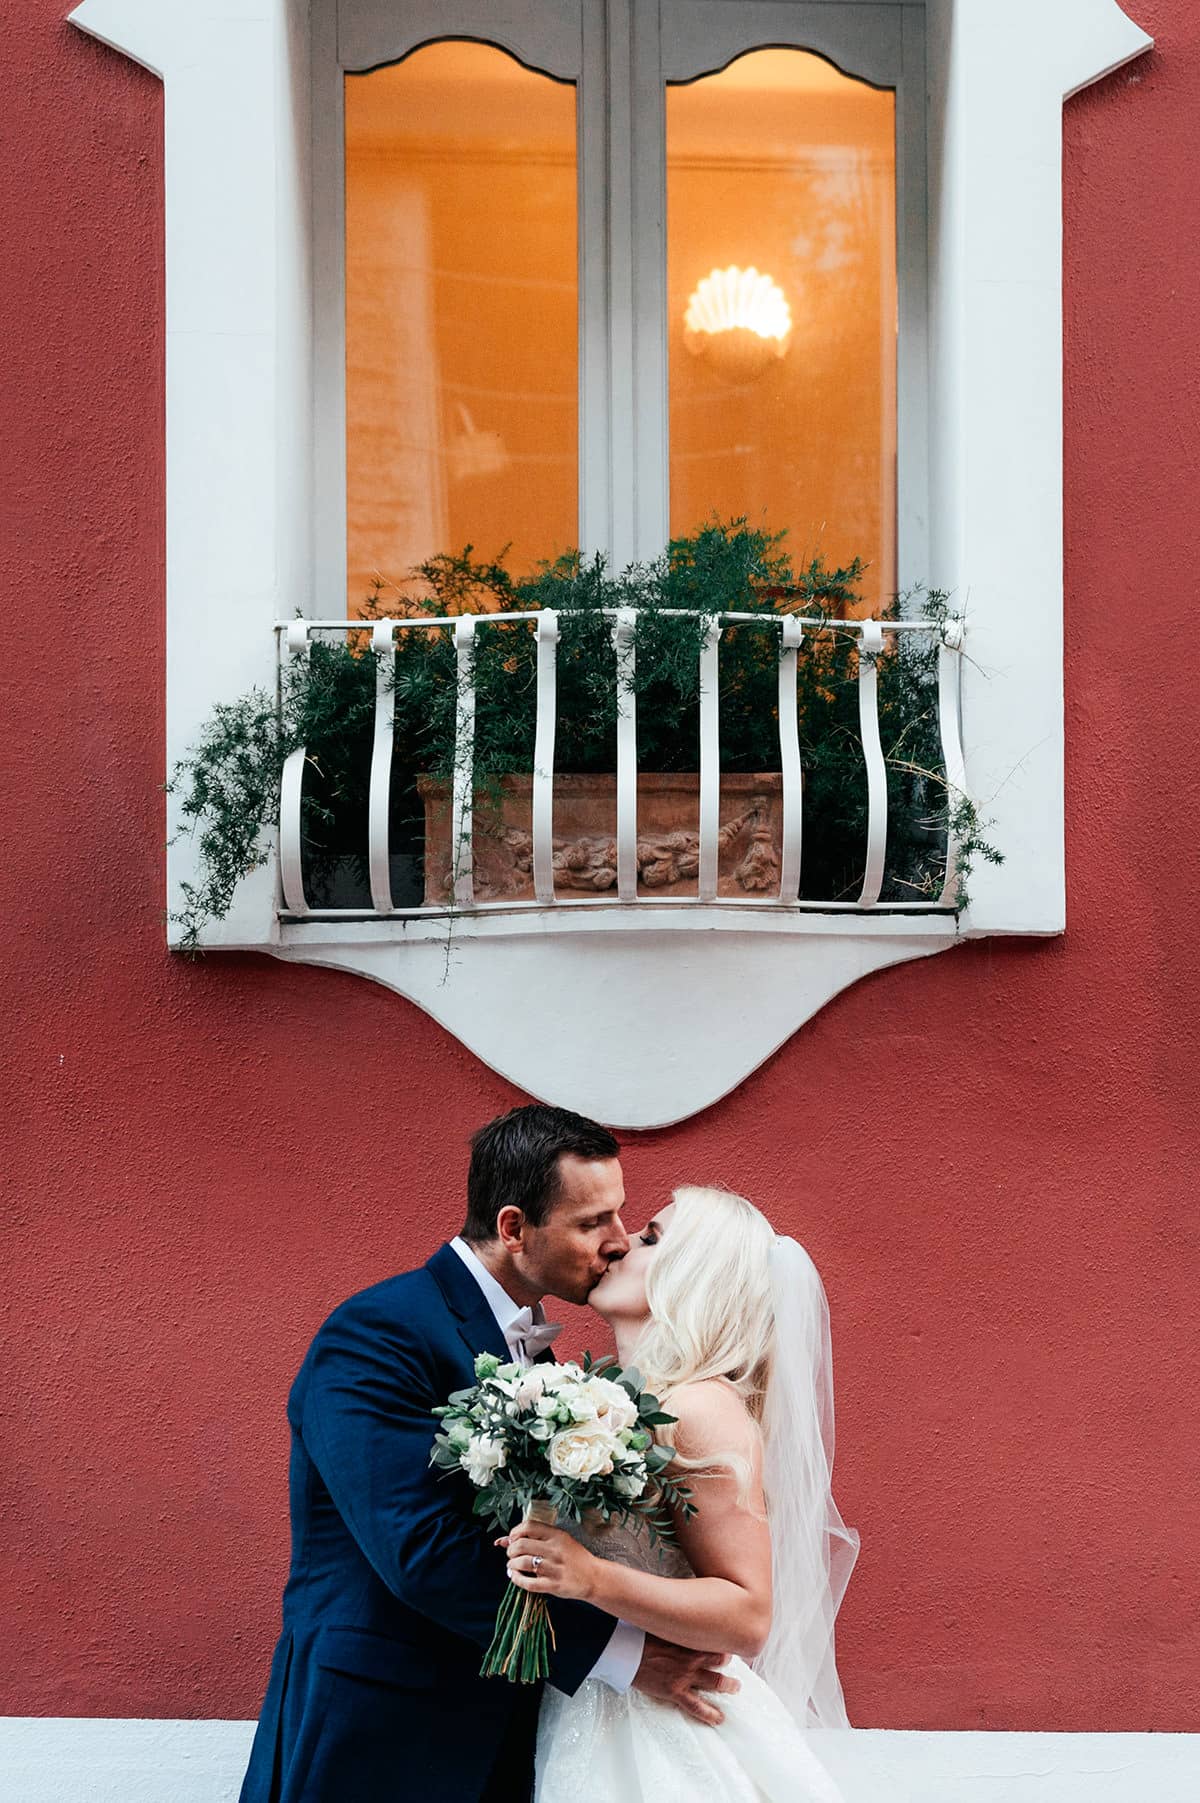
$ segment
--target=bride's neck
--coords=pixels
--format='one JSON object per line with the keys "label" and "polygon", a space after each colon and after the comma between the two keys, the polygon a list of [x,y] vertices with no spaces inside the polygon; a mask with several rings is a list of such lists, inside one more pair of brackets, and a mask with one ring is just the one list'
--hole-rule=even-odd
{"label": "bride's neck", "polygon": [[623,1368],[628,1367],[632,1361],[633,1351],[644,1329],[645,1321],[621,1321],[612,1323],[618,1364]]}

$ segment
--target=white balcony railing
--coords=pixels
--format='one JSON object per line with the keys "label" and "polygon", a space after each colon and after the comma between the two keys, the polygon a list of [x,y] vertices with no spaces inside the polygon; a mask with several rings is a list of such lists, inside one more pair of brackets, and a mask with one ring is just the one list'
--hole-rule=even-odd
{"label": "white balcony railing", "polygon": [[[368,862],[371,908],[313,907],[306,894],[302,862],[302,787],[307,751],[297,748],[287,760],[282,779],[279,844],[283,915],[295,921],[427,917],[438,905],[395,906],[392,895],[389,833],[394,721],[393,683],[397,634],[416,631],[453,633],[457,654],[458,694],[451,804],[452,906],[459,910],[561,909],[568,906],[634,908],[694,905],[851,913],[938,913],[955,908],[958,868],[951,804],[944,880],[939,895],[926,899],[881,902],[888,834],[887,770],[880,733],[876,660],[888,634],[923,633],[938,635],[938,720],[948,797],[966,796],[958,702],[963,621],[845,619],[832,624],[859,635],[858,704],[868,800],[864,875],[860,893],[851,901],[801,900],[805,804],[796,687],[806,630],[828,629],[830,620],[785,614],[724,612],[713,617],[700,651],[698,872],[695,895],[656,896],[639,892],[637,714],[633,682],[637,610],[621,608],[608,611],[616,655],[616,884],[605,894],[558,893],[555,876],[554,810],[559,614],[547,611],[376,620],[294,620],[276,624],[281,657],[307,657],[314,634],[370,630],[376,663],[376,694],[368,814]],[[477,632],[523,622],[537,635],[536,716],[531,799],[533,900],[477,898],[473,851],[475,704],[473,649]],[[718,894],[718,854],[720,842],[720,644],[723,628],[736,623],[779,633],[778,708],[782,825],[779,886],[776,893],[742,896]]]}

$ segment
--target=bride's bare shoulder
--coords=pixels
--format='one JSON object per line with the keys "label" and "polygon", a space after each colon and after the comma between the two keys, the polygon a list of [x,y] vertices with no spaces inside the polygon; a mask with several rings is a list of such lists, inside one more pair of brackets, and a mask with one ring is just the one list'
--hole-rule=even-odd
{"label": "bride's bare shoulder", "polygon": [[749,1452],[758,1443],[758,1429],[747,1407],[732,1384],[720,1377],[684,1384],[673,1390],[663,1403],[664,1410],[678,1418],[673,1437],[679,1452],[690,1457],[703,1456],[715,1450]]}

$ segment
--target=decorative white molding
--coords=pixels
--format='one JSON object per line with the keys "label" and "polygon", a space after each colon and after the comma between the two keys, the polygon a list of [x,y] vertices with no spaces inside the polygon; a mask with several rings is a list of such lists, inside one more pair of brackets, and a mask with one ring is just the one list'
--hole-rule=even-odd
{"label": "decorative white molding", "polygon": [[[966,781],[1007,861],[975,871],[959,933],[1058,933],[1064,928],[1062,696],[1061,301],[1061,100],[1151,47],[1114,0],[928,0],[931,499],[929,581],[953,591],[969,617],[962,699]],[[214,702],[275,681],[272,622],[331,605],[313,594],[314,469],[337,464],[313,438],[311,93],[324,120],[330,71],[312,69],[308,0],[83,0],[71,20],[164,78],[167,289],[167,767],[189,746]],[[630,1126],[681,1118],[726,1092],[845,984],[872,970],[952,944],[955,932],[906,921],[826,918],[822,926],[709,922],[700,908],[613,931],[565,912],[507,932],[491,921],[458,920],[449,959],[441,923],[279,924],[274,870],[247,879],[229,919],[204,936],[208,947],[250,947],[359,972],[412,997],[520,1086]],[[754,15],[831,32],[837,0],[754,0]],[[920,7],[868,7],[892,44],[899,15],[902,56],[920,40]],[[168,896],[194,872],[194,845],[184,838],[168,854]],[[582,414],[608,433],[590,352]],[[723,28],[744,9],[732,0],[704,0]],[[584,56],[598,29],[594,0],[582,0]],[[662,448],[643,422],[642,465],[658,464]],[[635,25],[642,50],[657,39],[639,0]],[[496,7],[515,32],[531,5]],[[328,57],[328,5],[313,12]],[[900,197],[910,231],[920,197]],[[602,127],[592,100],[584,134]],[[585,256],[585,291],[600,279]],[[625,407],[628,385],[603,405]]]}
{"label": "decorative white molding", "polygon": [[366,975],[414,1001],[500,1073],[533,1094],[625,1128],[652,1129],[689,1117],[727,1094],[836,993],[873,971],[944,949],[956,941],[953,917],[781,915],[770,909],[673,908],[664,903],[651,909],[593,910],[581,921],[586,905],[458,918],[449,929],[445,917],[357,925],[350,944],[345,925],[316,922],[284,926],[274,955]]}
{"label": "decorative white molding", "polygon": [[[821,1754],[842,1788],[846,1803],[1046,1803],[1193,1803],[1200,1790],[1200,1734],[1079,1733],[836,1731],[821,1739]],[[0,1793],[19,1803],[236,1803],[255,1724],[232,1721],[13,1718],[0,1718]]]}
{"label": "decorative white molding", "polygon": [[[452,27],[455,36],[475,36],[502,47],[526,63],[562,79],[576,80],[580,70],[582,29],[580,0],[560,0],[542,12],[528,0],[454,0]],[[338,58],[343,69],[361,71],[401,59],[415,48],[444,36],[447,30],[447,0],[351,0],[329,0],[338,10]]]}
{"label": "decorative white molding", "polygon": [[704,73],[726,66],[743,52],[748,40],[771,46],[792,44],[821,54],[834,64],[879,86],[895,84],[901,68],[902,18],[898,7],[881,17],[872,1],[842,0],[838,5],[800,0],[781,5],[778,0],[701,0],[662,0],[662,31],[664,46],[664,77],[670,81],[688,81]]}
{"label": "decorative white molding", "polygon": [[[167,769],[191,746],[213,703],[258,685],[272,693],[276,679],[273,621],[312,608],[312,468],[309,47],[307,0],[87,0],[70,15],[72,23],[143,64],[164,81],[165,249],[166,253]],[[242,883],[231,916],[205,937],[210,946],[276,942],[276,874],[266,868]],[[171,845],[167,862],[168,906],[177,906],[180,883],[195,874],[195,847],[186,837]],[[177,811],[168,806],[168,836],[179,828]]]}
{"label": "decorative white molding", "polygon": [[954,592],[971,634],[962,678],[962,721],[968,786],[1006,857],[1003,866],[982,868],[972,877],[968,934],[1060,933],[1065,927],[1063,800],[1062,484],[1062,99],[1153,46],[1112,0],[928,0],[930,233],[931,583]]}

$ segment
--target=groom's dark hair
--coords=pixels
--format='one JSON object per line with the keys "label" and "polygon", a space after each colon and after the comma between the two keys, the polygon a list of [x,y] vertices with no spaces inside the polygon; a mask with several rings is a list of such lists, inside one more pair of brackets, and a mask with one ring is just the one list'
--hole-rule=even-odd
{"label": "groom's dark hair", "polygon": [[473,1135],[467,1185],[468,1209],[461,1237],[473,1243],[495,1239],[498,1213],[507,1205],[520,1208],[531,1225],[542,1226],[560,1193],[559,1159],[565,1154],[587,1159],[610,1159],[620,1156],[620,1145],[608,1128],[572,1112],[541,1103],[516,1108],[488,1123]]}

